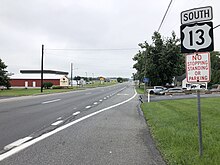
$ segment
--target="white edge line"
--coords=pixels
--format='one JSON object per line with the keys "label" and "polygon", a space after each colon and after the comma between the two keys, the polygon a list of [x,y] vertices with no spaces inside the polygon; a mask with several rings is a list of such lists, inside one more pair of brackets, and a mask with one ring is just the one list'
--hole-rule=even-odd
{"label": "white edge line", "polygon": [[76,112],[71,115],[75,116],[81,113],[79,112],[81,111],[78,111]]}
{"label": "white edge line", "polygon": [[4,147],[4,150],[8,150],[14,148],[12,147],[16,147],[29,140],[33,138],[31,137],[26,137],[21,139],[20,139],[14,142],[9,144]]}
{"label": "white edge line", "polygon": [[53,100],[42,102],[42,104],[46,104],[56,102],[62,100],[60,99],[57,99]]}
{"label": "white edge line", "polygon": [[63,122],[63,120],[58,120],[60,121],[57,121],[51,124],[51,125],[55,126]]}
{"label": "white edge line", "polygon": [[126,103],[133,99],[137,94],[135,89],[135,94],[130,98],[124,101],[106,108],[100,110],[83,117],[76,120],[60,127],[52,131],[42,135],[39,137],[25,143],[17,147],[12,149],[9,151],[5,153],[0,155],[0,161],[4,160],[5,158],[9,157],[18,152],[38,142],[50,136],[75,124],[86,119],[96,115],[100,113],[108,110],[121,105]]}

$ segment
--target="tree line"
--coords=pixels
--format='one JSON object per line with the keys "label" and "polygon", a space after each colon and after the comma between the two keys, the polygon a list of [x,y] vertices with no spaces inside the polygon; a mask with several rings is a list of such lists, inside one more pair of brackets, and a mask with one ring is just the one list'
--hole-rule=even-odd
{"label": "tree line", "polygon": [[[141,49],[132,59],[136,62],[133,66],[137,72],[133,76],[133,80],[137,80],[141,83],[145,77],[149,79],[149,85],[153,86],[160,85],[164,86],[168,84],[172,84],[174,77],[183,75],[185,72],[185,55],[181,53],[180,44],[180,40],[173,31],[171,37],[162,37],[159,32],[154,32],[152,39],[152,43],[150,44],[146,41],[143,43],[138,44]],[[220,82],[220,53],[217,51],[212,51],[211,54],[211,81],[208,85],[219,84]]]}

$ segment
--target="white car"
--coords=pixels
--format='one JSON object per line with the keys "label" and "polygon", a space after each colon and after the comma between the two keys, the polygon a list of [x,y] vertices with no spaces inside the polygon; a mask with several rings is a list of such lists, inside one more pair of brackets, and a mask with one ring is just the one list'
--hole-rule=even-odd
{"label": "white car", "polygon": [[8,88],[4,86],[0,86],[0,90],[3,90]]}
{"label": "white car", "polygon": [[160,91],[168,89],[162,86],[154,86],[154,88],[152,89],[148,89],[148,93],[153,94],[158,94]]}

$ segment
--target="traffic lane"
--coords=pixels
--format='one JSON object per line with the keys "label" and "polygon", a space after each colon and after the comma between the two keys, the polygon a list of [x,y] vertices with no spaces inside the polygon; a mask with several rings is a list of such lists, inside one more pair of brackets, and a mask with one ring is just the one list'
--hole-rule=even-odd
{"label": "traffic lane", "polygon": [[[75,124],[47,138],[0,162],[0,164],[20,164],[86,164],[153,164],[158,163],[159,157],[155,160],[152,159],[153,157],[145,139],[146,129],[146,123],[140,119],[139,113],[137,111],[137,99],[136,99],[103,112]],[[116,95],[122,99],[127,95]],[[162,160],[159,164],[163,164]]]}
{"label": "traffic lane", "polygon": [[[46,104],[35,105],[34,107],[25,107],[11,111],[11,113],[4,113],[4,115],[1,115],[0,126],[0,131],[5,133],[0,135],[0,145],[1,149],[7,145],[19,139],[27,136],[34,132],[41,131],[41,132],[48,127],[53,123],[59,118],[59,120],[64,120],[70,116],[74,113],[84,109],[89,105],[94,106],[94,103],[107,95],[104,90],[104,93],[100,94],[92,95],[92,97],[89,95],[80,95],[80,97],[74,97],[75,99],[69,97],[65,100],[56,102],[53,102]],[[113,90],[108,92],[114,92]]]}
{"label": "traffic lane", "polygon": [[[90,111],[90,109],[89,109],[83,112],[87,112],[88,115],[88,113],[92,113],[92,111],[91,110],[93,110],[95,108],[93,106],[93,109],[92,107]],[[112,99],[115,98],[114,99],[118,104],[119,98],[117,97],[118,98],[112,97]],[[124,94],[119,94],[116,96],[124,96]],[[124,100],[126,98],[122,97],[120,98]],[[80,113],[80,115],[84,114],[85,113]],[[103,106],[105,104],[99,104]],[[113,100],[109,101],[107,102],[113,102],[111,101]],[[26,137],[24,139],[28,138],[30,137]],[[17,141],[23,140],[21,139]],[[48,133],[46,132],[45,132],[43,133]],[[17,143],[16,141],[15,143]],[[126,93],[126,95],[127,95],[127,94]],[[111,98],[110,97],[110,99],[111,99]],[[100,107],[99,106],[99,108],[100,108]],[[41,135],[41,134],[40,133],[40,135]]]}
{"label": "traffic lane", "polygon": [[15,108],[24,106],[28,106],[38,104],[41,102],[53,100],[55,100],[60,97],[64,99],[67,99],[73,97],[78,97],[82,95],[85,95],[93,93],[100,93],[107,92],[113,90],[119,89],[127,84],[123,83],[123,84],[119,84],[111,86],[106,87],[102,87],[89,89],[79,91],[75,91],[62,93],[57,93],[45,95],[27,96],[10,98],[8,99],[4,99],[0,100],[0,110],[4,109],[8,107]]}

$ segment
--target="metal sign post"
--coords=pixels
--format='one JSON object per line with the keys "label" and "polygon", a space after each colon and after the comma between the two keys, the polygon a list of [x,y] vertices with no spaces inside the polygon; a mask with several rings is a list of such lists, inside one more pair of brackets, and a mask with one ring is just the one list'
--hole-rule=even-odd
{"label": "metal sign post", "polygon": [[[181,40],[181,53],[193,53],[186,55],[186,74],[187,82],[192,83],[210,82],[210,55],[208,52],[214,50],[213,37],[213,22],[203,22],[205,21],[209,21],[213,19],[212,9],[211,5],[206,7],[197,8],[184,11],[181,14],[181,24],[180,28]],[[199,148],[199,154],[201,158],[203,151],[202,140],[202,136],[201,115],[200,90],[197,90],[197,100],[198,116]]]}
{"label": "metal sign post", "polygon": [[200,158],[202,156],[203,152],[202,137],[202,133],[201,118],[201,111],[200,104],[201,106],[200,99],[200,90],[197,90],[197,101],[198,115],[198,123],[199,137],[199,152]]}

